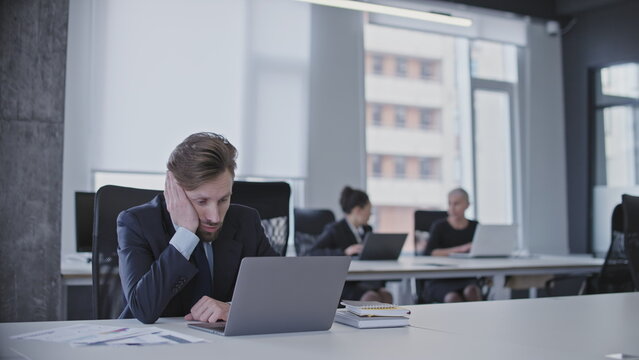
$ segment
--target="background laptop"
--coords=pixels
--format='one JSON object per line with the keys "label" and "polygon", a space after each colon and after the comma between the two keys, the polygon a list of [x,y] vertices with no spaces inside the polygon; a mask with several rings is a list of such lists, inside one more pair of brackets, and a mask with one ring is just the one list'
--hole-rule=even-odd
{"label": "background laptop", "polygon": [[462,258],[493,257],[510,257],[515,248],[517,237],[517,225],[484,225],[478,224],[473,237],[472,246],[469,253],[453,253],[448,256]]}
{"label": "background laptop", "polygon": [[397,260],[400,254],[405,241],[407,237],[407,233],[369,233],[364,240],[364,246],[362,251],[358,258],[360,260]]}
{"label": "background laptop", "polygon": [[209,323],[189,323],[189,327],[227,336],[325,330],[332,326],[351,259],[347,256],[319,256],[317,257],[256,257],[244,258],[241,263],[227,322]]}

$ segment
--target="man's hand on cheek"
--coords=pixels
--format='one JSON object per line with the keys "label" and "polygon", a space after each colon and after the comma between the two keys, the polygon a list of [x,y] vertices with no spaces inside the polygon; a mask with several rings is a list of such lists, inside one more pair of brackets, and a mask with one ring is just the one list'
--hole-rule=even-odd
{"label": "man's hand on cheek", "polygon": [[178,226],[183,227],[195,233],[199,225],[199,219],[197,213],[182,187],[177,182],[170,170],[167,174],[165,185],[165,192],[164,192],[168,210],[172,220]]}

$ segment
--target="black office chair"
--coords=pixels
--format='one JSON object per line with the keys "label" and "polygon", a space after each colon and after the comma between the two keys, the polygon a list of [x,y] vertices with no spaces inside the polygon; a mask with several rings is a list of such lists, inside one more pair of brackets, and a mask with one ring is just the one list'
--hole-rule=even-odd
{"label": "black office chair", "polygon": [[[414,213],[414,252],[416,256],[423,255],[425,250],[432,225],[437,220],[445,218],[448,216],[447,211],[429,210],[416,210]],[[424,303],[423,295],[424,280],[415,280],[416,303]]]}
{"label": "black office chair", "polygon": [[93,303],[93,315],[95,319],[110,319],[117,318],[124,308],[125,300],[120,281],[119,274],[117,248],[117,226],[116,222],[118,214],[122,211],[149,201],[162,191],[130,188],[111,185],[102,186],[97,192],[95,198],[92,255]]}
{"label": "black office chair", "polygon": [[447,211],[423,210],[416,210],[414,213],[414,228],[415,232],[414,239],[414,249],[415,255],[423,255],[427,242],[423,235],[427,236],[430,231],[432,225],[435,221],[448,217]]}
{"label": "black office chair", "polygon": [[633,281],[634,291],[639,291],[639,197],[624,194],[622,197],[622,203],[624,214],[624,243],[626,258],[627,256],[629,270]]}
{"label": "black office chair", "polygon": [[314,245],[316,237],[321,233],[326,225],[335,222],[335,214],[329,209],[304,209],[294,208],[294,227],[295,231],[294,244],[297,256],[302,256]]}
{"label": "black office chair", "polygon": [[558,294],[556,290],[560,284],[565,284],[561,287],[567,288],[566,284],[576,283],[579,284],[578,295],[587,294],[612,293],[633,291],[633,283],[624,244],[624,209],[622,204],[618,204],[613,210],[611,218],[611,240],[610,245],[600,272],[589,276],[569,275],[555,277],[546,282],[545,288],[547,296],[566,295],[570,295],[565,293]]}
{"label": "black office chair", "polygon": [[260,215],[265,232],[273,249],[281,255],[285,257],[287,249],[289,230],[289,216],[291,189],[289,184],[285,182],[257,182],[235,181],[233,185],[233,192],[231,198],[231,203],[243,205],[256,209]]}

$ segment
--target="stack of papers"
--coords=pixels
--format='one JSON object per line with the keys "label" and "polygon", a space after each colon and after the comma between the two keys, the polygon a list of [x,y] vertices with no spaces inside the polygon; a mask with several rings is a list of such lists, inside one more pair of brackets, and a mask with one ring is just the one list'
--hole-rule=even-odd
{"label": "stack of papers", "polygon": [[346,307],[344,310],[338,310],[335,317],[335,321],[341,323],[358,328],[402,327],[409,325],[409,310],[395,305],[376,302],[348,301],[345,300],[340,303]]}
{"label": "stack of papers", "polygon": [[202,342],[205,340],[199,338],[155,327],[126,328],[111,326],[84,324],[78,324],[70,326],[12,336],[11,339],[35,340],[54,342],[66,342],[73,346],[117,345],[149,345],[195,343]]}

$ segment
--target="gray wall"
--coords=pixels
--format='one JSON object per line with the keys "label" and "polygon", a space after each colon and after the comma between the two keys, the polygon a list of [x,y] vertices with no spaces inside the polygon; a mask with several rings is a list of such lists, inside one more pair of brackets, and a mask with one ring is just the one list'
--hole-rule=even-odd
{"label": "gray wall", "polygon": [[523,198],[521,203],[524,228],[524,238],[529,251],[533,253],[560,254],[568,253],[567,199],[565,146],[564,137],[564,116],[561,63],[561,41],[557,35],[549,35],[546,31],[545,22],[531,22],[528,28],[528,47],[525,54],[527,66],[524,75],[526,87],[523,94],[524,118],[521,125],[522,147]]}
{"label": "gray wall", "polygon": [[3,174],[0,178],[0,230],[0,321],[60,320],[60,228],[65,79],[68,7],[68,0],[0,0],[0,166]]}
{"label": "gray wall", "polygon": [[566,125],[566,144],[570,250],[575,253],[591,252],[590,234],[592,194],[591,169],[594,165],[590,158],[593,144],[589,135],[590,124],[588,110],[588,69],[619,62],[639,61],[639,20],[639,1],[627,1],[579,13],[573,15],[576,21],[573,26],[562,38],[564,86]]}
{"label": "gray wall", "polygon": [[313,5],[312,9],[311,22],[311,51],[308,142],[308,171],[306,190],[306,208],[332,208],[337,218],[341,217],[342,212],[338,205],[340,192],[346,184],[364,190],[366,185],[365,162],[365,136],[363,78],[363,50],[362,17],[360,12]]}

